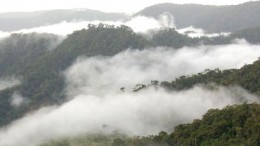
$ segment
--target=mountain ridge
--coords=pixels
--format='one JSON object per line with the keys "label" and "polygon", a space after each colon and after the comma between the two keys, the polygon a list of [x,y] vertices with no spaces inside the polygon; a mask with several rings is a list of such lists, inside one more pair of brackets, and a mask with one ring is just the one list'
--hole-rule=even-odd
{"label": "mountain ridge", "polygon": [[175,21],[177,28],[183,28],[191,26],[204,29],[208,32],[232,32],[237,31],[248,28],[260,26],[260,21],[256,18],[260,18],[260,14],[258,14],[260,7],[260,1],[256,1],[252,2],[249,2],[237,5],[221,6],[204,5],[194,4],[176,4],[166,3],[154,5],[146,8],[133,15],[136,16],[141,15],[149,17],[158,18],[162,13],[167,12],[173,15],[175,19]]}
{"label": "mountain ridge", "polygon": [[87,9],[81,10],[80,11],[76,9],[58,9],[54,10],[47,10],[28,12],[16,12],[0,13],[0,30],[3,31],[14,31],[22,29],[27,29],[41,26],[53,24],[58,23],[65,21],[71,22],[76,20],[89,21],[97,20],[104,21],[109,21],[124,20],[128,18],[129,17],[125,14],[121,13],[109,13],[103,12],[96,10]]}

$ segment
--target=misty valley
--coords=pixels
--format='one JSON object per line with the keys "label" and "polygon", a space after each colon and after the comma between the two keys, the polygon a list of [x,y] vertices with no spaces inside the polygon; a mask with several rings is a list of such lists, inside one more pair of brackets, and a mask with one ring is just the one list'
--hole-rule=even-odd
{"label": "misty valley", "polygon": [[120,13],[110,13],[87,9],[73,10],[52,10],[29,12],[16,12],[0,13],[0,146],[239,146],[260,146],[260,13],[260,1],[256,1],[230,6],[212,6],[193,4],[175,4],[165,3],[151,6],[131,15]]}

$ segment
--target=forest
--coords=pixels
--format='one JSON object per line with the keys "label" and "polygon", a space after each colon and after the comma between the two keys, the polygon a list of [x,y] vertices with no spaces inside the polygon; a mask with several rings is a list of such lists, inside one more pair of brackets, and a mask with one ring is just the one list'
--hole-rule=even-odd
{"label": "forest", "polygon": [[256,146],[260,144],[260,135],[259,137],[260,127],[259,123],[260,121],[260,105],[256,103],[250,104],[245,103],[241,105],[236,105],[228,106],[221,110],[217,109],[212,109],[202,116],[202,119],[196,119],[191,123],[181,124],[175,127],[174,132],[169,133],[162,131],[156,135],[145,136],[145,137],[140,136],[132,137],[130,138],[124,135],[119,133],[115,133],[110,135],[95,134],[90,136],[85,136],[72,138],[68,139],[64,138],[59,140],[49,140],[51,141],[39,146],[71,146],[73,145],[78,146],[82,145],[111,146],[182,146],[180,145],[189,146],[194,146],[198,145],[205,146],[219,146],[217,145],[229,146],[244,145],[249,146],[254,145]]}
{"label": "forest", "polygon": [[[260,27],[237,31],[227,36],[208,37],[192,38],[187,35],[178,33],[174,28],[164,28],[152,31],[152,37],[148,38],[145,34],[135,33],[129,26],[117,26],[102,24],[90,25],[85,29],[76,31],[64,38],[51,34],[40,34],[36,33],[28,34],[13,34],[0,42],[0,77],[4,79],[10,77],[18,79],[20,83],[16,85],[0,90],[0,126],[5,126],[31,112],[40,109],[45,106],[58,105],[68,102],[64,91],[66,87],[65,78],[63,72],[68,68],[81,56],[88,57],[101,56],[106,57],[113,56],[128,49],[133,50],[147,50],[151,48],[161,47],[165,47],[176,50],[186,47],[195,47],[203,45],[214,45],[218,46],[230,44],[236,39],[245,39],[249,44],[260,44]],[[95,134],[91,136],[80,136],[72,139],[66,138],[59,140],[54,139],[49,142],[39,145],[44,146],[101,145],[112,146],[168,146],[193,145],[260,145],[260,107],[258,103],[245,103],[241,105],[232,105],[228,106],[223,109],[210,109],[201,119],[197,119],[190,123],[186,123],[176,126],[172,132],[161,132],[156,135],[146,136],[139,136],[129,137],[119,132],[116,132],[110,135]],[[213,70],[207,69],[203,72],[179,77],[171,81],[156,81],[156,84],[170,92],[190,89],[197,85],[203,85],[209,89],[218,86],[240,86],[259,98],[260,94],[260,61],[258,58],[254,63],[245,65],[239,69],[231,69],[221,70],[217,68]],[[15,93],[27,98],[28,101],[20,106],[14,106],[9,102]],[[145,90],[152,85],[144,85],[140,91]]]}

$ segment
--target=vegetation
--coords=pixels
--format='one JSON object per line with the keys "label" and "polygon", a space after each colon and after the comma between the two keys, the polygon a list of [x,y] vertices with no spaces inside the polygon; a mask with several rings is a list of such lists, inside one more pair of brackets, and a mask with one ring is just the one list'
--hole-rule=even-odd
{"label": "vegetation", "polygon": [[6,76],[15,75],[19,74],[28,68],[37,60],[39,56],[43,56],[44,55],[49,51],[53,50],[58,44],[60,42],[61,38],[52,34],[41,34],[33,33],[31,34],[12,34],[10,37],[5,39],[0,42],[0,76]]}
{"label": "vegetation", "polygon": [[198,84],[206,84],[215,83],[218,85],[228,86],[229,85],[238,85],[254,93],[260,94],[260,58],[252,64],[243,66],[241,69],[233,69],[220,71],[219,69],[211,70],[206,70],[202,73],[197,74],[190,76],[182,76],[171,82],[166,82],[168,81],[161,82],[161,86],[165,87],[170,90],[179,90],[188,89]]}
{"label": "vegetation", "polygon": [[258,12],[260,8],[260,4],[259,0],[254,2],[248,2],[243,4],[232,6],[212,6],[192,4],[185,4],[181,5],[168,3],[155,5],[144,9],[136,14],[134,15],[142,15],[150,17],[158,18],[163,13],[167,12],[173,15],[177,28],[183,28],[191,26],[205,30],[208,32],[234,32],[246,29],[260,26],[260,15]]}
{"label": "vegetation", "polygon": [[186,35],[179,34],[174,28],[168,28],[159,30],[155,32],[152,38],[152,43],[156,46],[164,46],[176,48],[180,48],[186,46],[198,46],[203,44],[206,45],[220,45],[231,44],[236,39],[243,39],[252,44],[259,44],[260,42],[260,27],[254,27],[256,28],[251,28],[239,31],[234,32],[227,36],[219,35],[221,36],[211,37],[205,37],[191,38]]}
{"label": "vegetation", "polygon": [[196,39],[193,39],[187,36],[188,35],[183,35],[177,32],[175,29],[171,28],[167,28],[158,31],[153,35],[152,39],[152,43],[156,46],[164,46],[176,48],[180,48],[184,46],[193,46],[200,41]]}
{"label": "vegetation", "polygon": [[[131,28],[124,26],[117,27],[101,24],[97,25],[89,25],[88,29],[84,29],[80,31],[77,31],[70,35],[56,47],[52,49],[49,49],[53,47],[49,45],[58,38],[55,36],[51,36],[44,38],[36,38],[37,34],[25,35],[13,35],[5,40],[2,41],[2,47],[0,50],[0,77],[13,76],[17,77],[22,81],[21,85],[8,89],[8,92],[4,91],[0,91],[0,96],[4,97],[0,99],[0,103],[6,105],[0,107],[0,111],[4,111],[0,115],[1,118],[0,125],[4,125],[15,119],[20,117],[25,114],[25,112],[37,109],[44,105],[57,104],[62,103],[64,99],[63,91],[64,87],[64,79],[62,72],[68,67],[80,56],[111,56],[129,48],[144,48],[150,44],[149,42],[140,35],[135,34]],[[29,104],[25,106],[25,110],[19,110],[22,112],[15,112],[19,109],[10,106],[11,95],[15,92],[17,92],[31,100]]]}
{"label": "vegetation", "polygon": [[[4,78],[9,76],[13,76],[21,80],[21,84],[0,91],[0,126],[7,125],[12,121],[21,117],[29,111],[35,110],[45,105],[60,104],[64,101],[63,91],[65,86],[63,72],[67,68],[80,56],[84,56],[88,57],[95,56],[112,56],[129,48],[136,49],[143,49],[149,47],[164,46],[173,47],[174,49],[186,46],[200,45],[202,41],[205,44],[223,44],[228,43],[237,36],[241,38],[247,38],[253,43],[260,43],[259,28],[244,30],[249,33],[238,32],[228,37],[221,36],[214,38],[189,38],[188,36],[179,34],[175,29],[166,29],[158,30],[153,36],[151,40],[147,40],[142,36],[133,32],[131,28],[124,26],[113,26],[100,24],[98,25],[89,25],[87,29],[77,31],[70,35],[60,43],[60,37],[49,34],[14,34],[10,37],[0,42],[0,78]],[[207,70],[206,72],[190,76],[183,76],[171,82],[163,82],[160,84],[170,90],[181,90],[190,88],[197,84],[208,84],[213,82],[219,85],[239,85],[254,93],[259,94],[260,90],[260,59],[251,65],[246,65],[240,69],[226,70],[222,71],[218,70]],[[30,102],[17,107],[11,105],[11,98],[14,93],[18,93],[27,98]],[[137,143],[152,140],[147,136],[145,140],[139,137],[134,139]],[[140,89],[138,86],[136,91],[145,87],[142,84]],[[113,143],[120,143],[119,139]]]}
{"label": "vegetation", "polygon": [[192,146],[196,145],[201,146],[238,146],[236,145],[255,146],[260,145],[260,105],[255,103],[253,104],[248,104],[244,103],[246,104],[238,105],[228,106],[221,110],[217,109],[210,109],[207,113],[203,115],[202,119],[195,119],[192,123],[188,124],[181,124],[175,127],[174,131],[169,134],[163,131],[157,135],[153,135],[144,137],[138,137],[140,136],[133,137],[117,136],[117,137],[109,135],[95,135],[95,137],[91,136],[79,137],[68,139],[54,140],[41,145],[42,146],[86,146],[90,145],[101,146]]}

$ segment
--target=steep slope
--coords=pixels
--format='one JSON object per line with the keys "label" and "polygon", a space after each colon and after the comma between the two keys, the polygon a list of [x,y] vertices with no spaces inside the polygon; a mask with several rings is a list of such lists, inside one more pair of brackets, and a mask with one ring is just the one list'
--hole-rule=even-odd
{"label": "steep slope", "polygon": [[[129,27],[123,26],[118,27],[101,24],[97,25],[89,25],[90,28],[77,31],[70,35],[55,48],[55,43],[59,42],[59,37],[47,34],[15,34],[5,40],[1,41],[0,50],[0,80],[4,77],[11,76],[18,77],[22,84],[0,91],[0,125],[4,125],[15,119],[20,117],[28,111],[35,110],[45,105],[56,104],[61,104],[64,100],[64,96],[63,92],[65,86],[63,72],[67,68],[80,56],[90,57],[95,56],[112,56],[129,48],[138,49],[142,49],[153,46],[165,46],[177,48],[184,46],[191,46],[199,44],[201,40],[197,38],[193,39],[180,34],[173,29],[160,30],[154,34],[151,40],[147,40],[142,36],[135,33]],[[229,85],[238,84],[252,92],[258,93],[260,88],[259,85],[259,60],[252,65],[248,65],[239,70],[215,71],[210,71],[204,74],[200,74],[189,77],[182,77],[172,82],[162,82],[162,85],[170,89],[186,89],[191,87],[196,84],[203,83],[207,84],[213,82],[222,85]],[[11,106],[11,97],[16,93],[26,98],[30,102],[18,107]],[[226,37],[222,40],[228,40]],[[220,41],[219,44],[224,43]]]}
{"label": "steep slope", "polygon": [[184,145],[190,145],[195,144],[203,146],[210,145],[260,145],[260,104],[244,104],[240,105],[229,106],[221,110],[215,109],[210,110],[205,114],[201,120],[195,120],[190,124],[183,124],[176,127],[174,132],[169,135],[169,142],[173,145],[177,143]]}
{"label": "steep slope", "polygon": [[205,70],[205,72],[190,76],[183,76],[179,78],[178,78],[171,82],[167,82],[167,81],[161,83],[161,85],[171,90],[181,90],[190,88],[197,84],[208,84],[215,83],[218,85],[222,85],[226,86],[231,85],[238,85],[254,93],[259,94],[260,94],[260,59],[259,59],[252,64],[243,66],[241,69],[236,69],[226,70],[220,71],[219,69],[211,70]]}
{"label": "steep slope", "polygon": [[51,34],[41,34],[33,33],[31,34],[13,34],[9,37],[5,39],[0,42],[0,77],[6,76],[17,75],[21,73],[21,72],[25,70],[38,59],[38,57],[45,55],[47,52],[52,50],[61,42],[62,38],[58,36]]}
{"label": "steep slope", "polygon": [[255,103],[253,104],[247,104],[228,106],[221,110],[217,109],[213,109],[209,110],[206,114],[204,114],[201,120],[196,119],[192,123],[188,124],[181,124],[175,127],[174,131],[168,135],[166,132],[162,132],[155,136],[139,139],[139,141],[145,143],[144,139],[148,139],[153,142],[158,144],[158,146],[163,146],[167,145],[171,146],[178,145],[199,145],[203,146],[214,145],[229,145],[233,146],[238,145],[260,145],[260,137],[259,133],[260,127],[260,105]]}
{"label": "steep slope", "polygon": [[[42,42],[33,41],[28,43],[32,45],[26,45],[25,49],[20,56],[14,52],[10,54],[4,52],[2,56],[10,56],[14,60],[11,62],[5,62],[9,59],[3,59],[3,64],[11,64],[14,68],[14,69],[6,67],[3,74],[14,71],[14,75],[20,77],[21,75],[21,84],[4,90],[0,92],[0,104],[4,106],[0,106],[0,125],[4,125],[17,118],[22,116],[25,112],[37,109],[44,105],[49,105],[61,103],[65,100],[62,92],[65,86],[62,72],[74,62],[78,57],[83,56],[87,57],[96,56],[111,56],[129,48],[143,48],[150,43],[141,36],[134,33],[130,28],[123,26],[117,27],[100,24],[98,25],[89,25],[88,30],[82,29],[84,30],[77,31],[67,37],[61,44],[51,51],[45,51],[42,53],[37,48],[45,45],[44,41]],[[17,107],[10,106],[11,98],[15,93],[18,93],[22,96],[27,98],[30,102],[28,104]],[[2,49],[8,51],[17,50],[18,53],[21,46],[21,51],[24,45],[19,45],[20,47],[12,49]],[[21,65],[21,69],[14,67],[18,64]],[[20,44],[26,43],[24,41],[20,41]],[[24,66],[23,65],[21,61],[25,61]],[[25,56],[29,54],[31,58]],[[31,61],[25,60],[27,59],[31,59]],[[32,53],[29,52],[36,52]]]}
{"label": "steep slope", "polygon": [[208,6],[204,5],[186,4],[182,5],[172,4],[166,3],[168,4],[160,4],[148,7],[134,15],[142,15],[151,17],[158,18],[162,13],[167,12],[173,15],[175,19],[175,23],[178,28],[183,28],[187,27],[192,26],[203,29],[209,32],[232,32],[253,27],[257,27],[260,26],[260,14],[258,13],[260,9],[260,4],[259,0],[254,2],[248,2],[243,4],[231,6]]}
{"label": "steep slope", "polygon": [[109,146],[181,146],[179,145],[190,146],[194,145],[207,146],[211,145],[213,146],[217,146],[221,145],[226,146],[230,146],[245,145],[256,146],[260,145],[260,104],[244,104],[240,105],[227,106],[223,109],[210,109],[207,113],[203,115],[202,119],[195,119],[192,123],[188,124],[181,124],[175,127],[174,131],[169,134],[163,131],[157,135],[153,135],[145,137],[138,136],[134,137],[127,137],[123,135],[105,135],[99,134],[87,136],[81,136],[74,138],[65,138],[57,140],[57,139],[45,143],[39,146],[57,146],[61,145],[72,146],[80,146],[85,144],[89,145],[104,146],[104,145]]}

